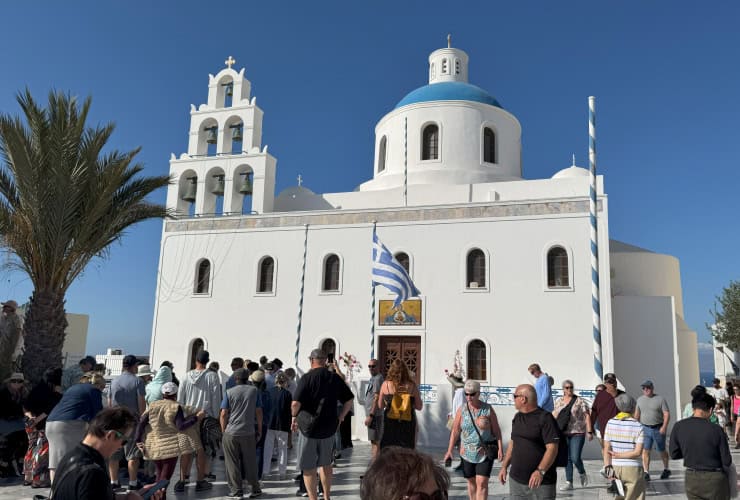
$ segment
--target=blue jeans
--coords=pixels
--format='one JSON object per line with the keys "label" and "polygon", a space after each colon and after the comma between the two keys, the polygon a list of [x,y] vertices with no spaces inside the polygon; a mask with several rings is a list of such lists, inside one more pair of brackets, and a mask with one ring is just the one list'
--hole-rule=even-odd
{"label": "blue jeans", "polygon": [[581,457],[583,448],[585,443],[585,434],[577,434],[575,435],[571,435],[566,437],[568,448],[568,461],[566,467],[566,479],[569,483],[573,481],[573,470],[574,464],[580,474],[585,474],[585,468]]}

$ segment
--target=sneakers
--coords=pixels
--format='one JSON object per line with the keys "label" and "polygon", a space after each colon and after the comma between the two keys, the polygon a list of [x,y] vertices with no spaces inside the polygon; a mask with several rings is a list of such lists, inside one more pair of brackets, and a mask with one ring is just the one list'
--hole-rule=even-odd
{"label": "sneakers", "polygon": [[261,496],[262,494],[262,490],[260,489],[253,489],[251,493],[249,494],[249,498],[257,498]]}
{"label": "sneakers", "polygon": [[567,481],[558,489],[561,491],[566,491],[573,490],[573,486],[571,481]]}
{"label": "sneakers", "polygon": [[665,468],[661,474],[660,479],[664,480],[669,478],[671,474],[671,471]]}
{"label": "sneakers", "polygon": [[[109,483],[111,484],[111,488],[115,491],[117,490],[121,490],[122,489],[120,483],[114,482],[116,483]],[[31,484],[30,482],[29,484]]]}
{"label": "sneakers", "polygon": [[651,480],[650,474],[647,472],[645,472],[644,475],[644,479],[647,483],[648,482]]}
{"label": "sneakers", "polygon": [[129,483],[127,489],[130,491],[136,491],[140,489],[142,487],[137,483]]}
{"label": "sneakers", "polygon": [[197,492],[202,491],[209,490],[212,488],[212,484],[205,479],[201,480],[196,481],[195,491]]}
{"label": "sneakers", "polygon": [[212,482],[216,480],[216,475],[212,473],[205,475],[204,479],[210,482]]}
{"label": "sneakers", "polygon": [[589,483],[588,476],[585,472],[584,474],[580,474],[580,482],[582,487],[586,487],[588,484]]}
{"label": "sneakers", "polygon": [[300,497],[308,497],[308,495],[307,491],[299,489],[296,492],[295,496]]}
{"label": "sneakers", "polygon": [[239,491],[233,494],[229,494],[224,498],[231,499],[242,499],[243,497],[243,492]]}

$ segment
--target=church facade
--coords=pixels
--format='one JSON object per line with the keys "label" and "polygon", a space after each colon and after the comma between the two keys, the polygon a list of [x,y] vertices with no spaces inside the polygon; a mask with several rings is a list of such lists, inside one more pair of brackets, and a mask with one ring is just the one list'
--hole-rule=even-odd
{"label": "church facade", "polygon": [[[531,380],[526,367],[535,361],[554,378],[556,390],[564,379],[572,379],[583,396],[590,399],[597,383],[592,332],[592,286],[588,170],[572,165],[545,179],[524,179],[521,161],[521,127],[515,116],[486,91],[468,82],[468,55],[448,46],[429,55],[428,84],[409,93],[376,124],[373,176],[352,192],[318,194],[299,184],[275,195],[276,160],[262,144],[262,116],[244,73],[228,67],[210,76],[207,103],[192,108],[188,152],[169,160],[173,182],[167,193],[167,206],[178,215],[163,227],[151,350],[153,364],[170,359],[181,373],[190,367],[198,348],[206,348],[225,368],[232,357],[279,357],[286,365],[308,370],[308,352],[319,346],[335,355],[357,395],[354,434],[364,439],[362,405],[367,360],[373,355],[385,366],[398,356],[408,363],[421,387],[426,408],[419,414],[419,442],[442,445],[447,435],[445,422],[453,394],[445,372],[460,368],[464,377],[481,381],[483,396],[494,405],[506,432],[513,413],[513,388]],[[678,260],[609,239],[609,202],[601,175],[597,179],[601,338],[603,372],[616,372],[623,386],[638,395],[640,382],[649,377],[676,412],[698,380],[697,335],[684,324]],[[408,271],[422,295],[393,308],[394,296],[381,287],[371,290],[371,258],[373,230]],[[343,363],[345,353],[360,363]]]}

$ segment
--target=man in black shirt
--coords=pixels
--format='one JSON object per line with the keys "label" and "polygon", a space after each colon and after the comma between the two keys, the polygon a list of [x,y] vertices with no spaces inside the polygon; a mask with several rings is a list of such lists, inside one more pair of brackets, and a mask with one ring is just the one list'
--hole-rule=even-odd
{"label": "man in black shirt", "polygon": [[685,474],[685,493],[689,499],[726,500],[730,498],[729,484],[726,472],[733,466],[727,438],[722,428],[708,420],[717,401],[709,394],[705,393],[692,400],[693,416],[677,422],[674,426],[670,442],[670,455],[672,459],[684,458]]}
{"label": "man in black shirt", "polygon": [[[113,500],[115,496],[108,475],[106,461],[116,451],[121,448],[132,431],[136,423],[136,419],[132,412],[125,407],[115,407],[102,410],[90,423],[85,437],[82,442],[65,455],[56,471],[55,478],[50,496],[56,500]],[[145,489],[138,492],[129,491],[126,500],[139,500]],[[155,493],[151,498],[158,500],[164,498],[164,489]]]}
{"label": "man in black shirt", "polygon": [[555,461],[557,456],[559,441],[559,435],[556,422],[552,414],[537,406],[537,394],[533,385],[525,384],[517,387],[514,394],[514,404],[518,412],[513,418],[511,438],[499,475],[499,479],[503,485],[507,479],[507,468],[511,465],[509,486],[511,499],[533,499],[544,500],[556,498],[556,472]]}
{"label": "man in black shirt", "polygon": [[[291,405],[292,421],[291,427],[294,431],[299,429],[299,421],[304,422],[312,416],[316,417],[309,430],[305,425],[300,425],[298,466],[302,472],[310,500],[317,500],[318,496],[316,476],[316,469],[319,468],[325,499],[330,499],[330,493],[332,474],[332,456],[334,436],[339,425],[352,408],[353,402],[353,395],[344,380],[335,373],[330,372],[326,367],[327,356],[321,349],[315,349],[310,353],[311,370],[299,380]],[[338,418],[336,410],[338,401],[344,404]],[[300,419],[298,413],[303,413]]]}

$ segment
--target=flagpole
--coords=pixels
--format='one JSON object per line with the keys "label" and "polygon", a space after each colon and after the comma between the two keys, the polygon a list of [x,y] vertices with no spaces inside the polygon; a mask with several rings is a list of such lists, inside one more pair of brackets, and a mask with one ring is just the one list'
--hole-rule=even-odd
{"label": "flagpole", "polygon": [[[371,314],[370,335],[371,339],[370,346],[370,360],[375,358],[375,291],[375,286],[372,275],[373,268],[372,264],[371,265]],[[371,262],[373,262],[372,256],[374,245],[376,230],[376,225],[377,223],[374,219],[373,224],[373,228],[371,242]]]}
{"label": "flagpole", "polygon": [[304,224],[304,234],[303,255],[301,273],[300,282],[299,303],[297,321],[295,357],[295,367],[297,370],[298,366],[302,325],[303,303],[307,255],[307,241],[309,224]]}
{"label": "flagpole", "polygon": [[591,272],[592,278],[592,318],[594,361],[594,369],[600,382],[603,378],[602,348],[601,339],[599,265],[597,215],[598,210],[597,199],[596,154],[596,146],[595,129],[596,125],[595,110],[595,97],[590,95],[588,99],[589,109],[589,152],[590,198],[589,202],[590,222]]}
{"label": "flagpole", "polygon": [[404,186],[403,190],[404,200],[404,207],[408,207],[407,198],[408,175],[407,164],[407,119],[405,116],[404,121]]}
{"label": "flagpole", "polygon": [[[373,281],[373,267],[371,263],[370,268],[370,359],[375,359],[375,284]],[[370,241],[372,242],[370,246],[370,262],[373,263],[373,250],[375,243],[375,229],[378,223],[377,221],[373,221],[373,235]]]}

